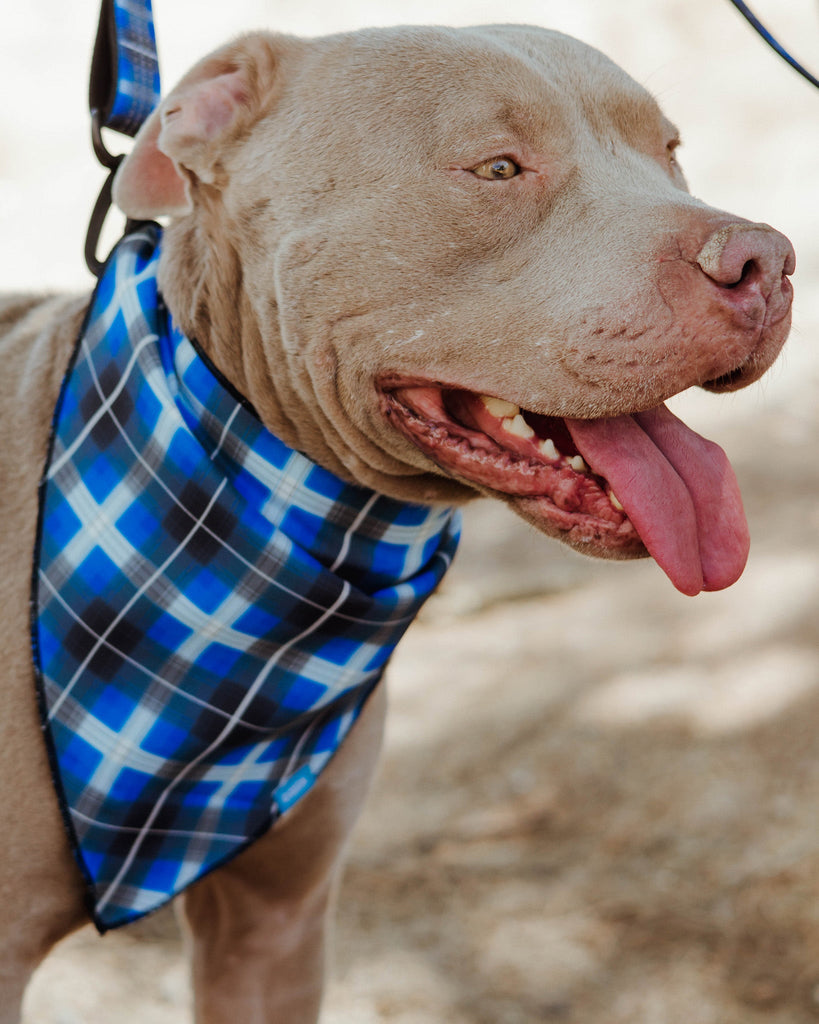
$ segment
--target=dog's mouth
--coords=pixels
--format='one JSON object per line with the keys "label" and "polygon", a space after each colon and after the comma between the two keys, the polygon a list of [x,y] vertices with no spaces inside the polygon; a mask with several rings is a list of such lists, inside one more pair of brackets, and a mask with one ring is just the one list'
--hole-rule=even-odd
{"label": "dog's mouth", "polygon": [[389,378],[380,383],[383,413],[398,431],[446,473],[510,504],[517,512],[540,529],[588,553],[606,557],[653,556],[679,590],[687,594],[720,589],[734,583],[743,570],[748,552],[748,533],[735,476],[722,450],[693,432],[663,406],[623,416],[594,419],[568,419],[534,413],[504,399],[430,382]]}

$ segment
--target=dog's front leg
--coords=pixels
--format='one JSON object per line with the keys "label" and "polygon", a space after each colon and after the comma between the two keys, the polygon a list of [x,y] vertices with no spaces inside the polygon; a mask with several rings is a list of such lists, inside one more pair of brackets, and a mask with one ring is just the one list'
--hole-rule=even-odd
{"label": "dog's front leg", "polygon": [[[251,866],[240,872],[237,866],[218,871],[198,885],[184,898],[184,911],[192,936],[192,971],[196,1024],[314,1024],[318,1017],[323,988],[325,957],[325,921],[327,915],[329,880],[308,893],[288,899],[284,894],[264,892],[265,886]],[[250,859],[254,867],[269,849],[264,839]],[[262,870],[268,870],[268,864],[261,863]]]}
{"label": "dog's front leg", "polygon": [[191,948],[196,1024],[314,1024],[318,1017],[325,971],[327,918],[344,846],[364,802],[380,748],[386,700],[382,683],[367,703],[351,733],[313,789],[272,830],[234,860],[197,883],[183,896],[183,913]]}

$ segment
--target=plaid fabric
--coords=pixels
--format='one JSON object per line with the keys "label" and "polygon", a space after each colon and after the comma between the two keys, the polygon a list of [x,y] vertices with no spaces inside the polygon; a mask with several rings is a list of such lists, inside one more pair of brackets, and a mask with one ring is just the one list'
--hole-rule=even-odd
{"label": "plaid fabric", "polygon": [[459,519],[453,511],[406,504],[345,483],[280,442],[172,322],[157,293],[156,272],[162,233],[151,224],[120,242],[98,287],[56,410],[49,459],[41,487],[40,533],[33,592],[33,637],[42,713],[63,810],[89,890],[93,917],[101,932],[147,913],[247,845],[310,789],[339,746],[378,680],[396,643],[448,568],[457,544]]}
{"label": "plaid fabric", "polygon": [[106,111],[105,126],[131,136],[135,134],[159,101],[161,87],[151,0],[111,0],[115,37],[116,91],[110,101],[110,109]]}

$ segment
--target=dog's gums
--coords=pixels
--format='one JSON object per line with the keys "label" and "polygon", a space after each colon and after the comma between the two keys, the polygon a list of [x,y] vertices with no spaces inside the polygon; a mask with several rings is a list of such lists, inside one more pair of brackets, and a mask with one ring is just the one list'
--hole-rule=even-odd
{"label": "dog's gums", "polygon": [[592,473],[573,441],[563,418],[536,415],[510,402],[460,389],[439,387],[431,384],[417,384],[383,389],[385,413],[399,431],[442,468],[476,486],[502,495],[540,499],[543,517],[562,531],[573,531],[577,540],[640,555],[646,551],[607,481]]}

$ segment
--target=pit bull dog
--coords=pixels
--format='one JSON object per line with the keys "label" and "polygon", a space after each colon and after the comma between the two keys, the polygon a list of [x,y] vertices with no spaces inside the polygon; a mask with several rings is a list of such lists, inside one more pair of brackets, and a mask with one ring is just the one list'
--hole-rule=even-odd
{"label": "pit bull dog", "polygon": [[[689,596],[733,584],[746,564],[748,535],[735,478],[722,451],[684,426],[662,403],[690,386],[729,392],[759,379],[779,353],[790,324],[792,248],[777,231],[712,208],[690,195],[676,157],[680,136],[647,93],[600,53],[572,39],[537,27],[377,29],[307,41],[259,33],[238,39],[194,66],[144,126],[114,183],[116,204],[135,222],[168,217],[167,228],[144,223],[121,243],[93,299],[9,297],[0,309],[0,564],[0,641],[4,714],[0,723],[0,936],[0,1023],[17,1022],[26,980],[54,942],[93,917],[101,930],[132,919],[182,891],[198,1024],[305,1024],[318,1018],[324,970],[326,920],[345,842],[361,807],[378,752],[384,708],[380,675],[399,634],[448,565],[458,533],[453,507],[481,495],[498,498],[539,530],[593,556],[653,557],[678,589]],[[242,568],[231,584],[220,573],[230,559]]]}

